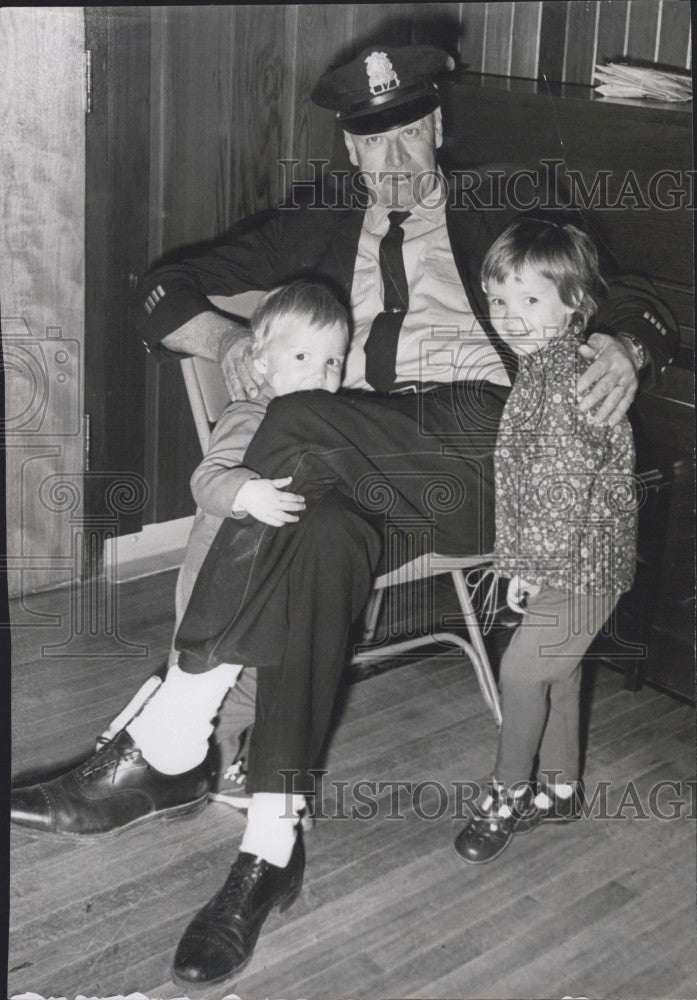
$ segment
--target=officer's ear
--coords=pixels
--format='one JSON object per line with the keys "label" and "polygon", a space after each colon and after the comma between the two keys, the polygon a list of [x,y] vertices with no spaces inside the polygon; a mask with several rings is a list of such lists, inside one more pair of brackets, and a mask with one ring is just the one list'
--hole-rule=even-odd
{"label": "officer's ear", "polygon": [[350,161],[353,166],[359,166],[355,143],[352,135],[344,130],[344,140],[349,156]]}
{"label": "officer's ear", "polygon": [[443,132],[441,108],[437,107],[433,112],[434,130],[435,148],[441,148],[443,141]]}

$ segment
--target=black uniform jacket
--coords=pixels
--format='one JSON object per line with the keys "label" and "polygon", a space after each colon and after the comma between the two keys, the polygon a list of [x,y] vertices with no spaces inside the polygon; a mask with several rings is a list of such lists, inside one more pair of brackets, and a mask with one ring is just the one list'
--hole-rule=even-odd
{"label": "black uniform jacket", "polygon": [[[267,290],[298,277],[324,278],[348,306],[357,251],[365,208],[358,206],[347,207],[332,194],[323,205],[319,196],[315,208],[309,195],[299,204],[282,206],[241,222],[226,234],[225,240],[204,254],[154,269],[144,280],[144,305],[142,337],[149,350],[169,355],[160,344],[161,339],[201,312],[212,308],[207,296],[228,296],[253,289]],[[646,347],[652,362],[648,383],[673,360],[678,344],[677,324],[649,281],[638,275],[607,274],[608,291],[592,324],[592,330],[632,335]],[[447,191],[446,216],[451,246],[460,277],[472,308],[509,370],[516,371],[512,353],[499,339],[487,319],[487,304],[480,282],[481,261],[492,242],[518,213],[512,210],[474,208],[471,198],[462,199],[451,181]],[[583,224],[578,213],[570,221]]]}

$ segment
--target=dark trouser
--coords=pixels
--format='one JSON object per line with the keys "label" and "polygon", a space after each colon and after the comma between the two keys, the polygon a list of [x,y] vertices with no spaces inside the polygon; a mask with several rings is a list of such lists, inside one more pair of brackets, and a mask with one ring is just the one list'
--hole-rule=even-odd
{"label": "dark trouser", "polygon": [[292,490],[305,494],[307,506],[298,523],[275,530],[250,519],[224,521],[201,570],[176,639],[182,671],[203,672],[224,661],[259,667],[255,732],[250,753],[249,785],[252,791],[284,791],[281,768],[301,771],[296,788],[302,788],[324,741],[346,653],[351,626],[365,606],[384,538],[389,538],[389,569],[429,549],[446,554],[475,554],[490,549],[493,542],[493,447],[506,389],[461,383],[416,396],[332,395],[324,392],[300,393],[274,400],[245,455],[245,464],[265,478],[293,475]]}

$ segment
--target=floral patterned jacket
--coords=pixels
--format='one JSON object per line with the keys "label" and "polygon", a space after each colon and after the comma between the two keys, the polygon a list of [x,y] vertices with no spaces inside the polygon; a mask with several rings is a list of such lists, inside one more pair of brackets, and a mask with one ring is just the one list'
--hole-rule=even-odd
{"label": "floral patterned jacket", "polygon": [[636,497],[634,471],[635,452],[631,428],[625,417],[613,428],[592,424],[587,413],[580,413],[575,398],[576,377],[589,365],[577,352],[581,336],[568,331],[554,338],[538,353],[521,358],[515,383],[503,412],[495,452],[496,516],[495,569],[503,576],[521,575],[527,581],[548,587],[591,594],[628,591],[633,581],[636,552]]}

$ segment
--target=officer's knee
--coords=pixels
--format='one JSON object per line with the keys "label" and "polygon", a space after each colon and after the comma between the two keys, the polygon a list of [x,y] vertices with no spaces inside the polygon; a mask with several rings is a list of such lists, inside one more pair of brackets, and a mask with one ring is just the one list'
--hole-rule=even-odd
{"label": "officer's knee", "polygon": [[269,404],[265,418],[266,421],[272,420],[282,426],[290,421],[291,425],[316,415],[321,418],[323,414],[336,398],[333,394],[323,390],[305,390],[274,398]]}
{"label": "officer's knee", "polygon": [[298,397],[302,396],[302,393],[294,393],[284,396],[276,397],[270,401],[264,419],[265,424],[273,423],[281,427],[288,426],[289,422],[295,422],[299,414],[304,412],[303,402]]}

